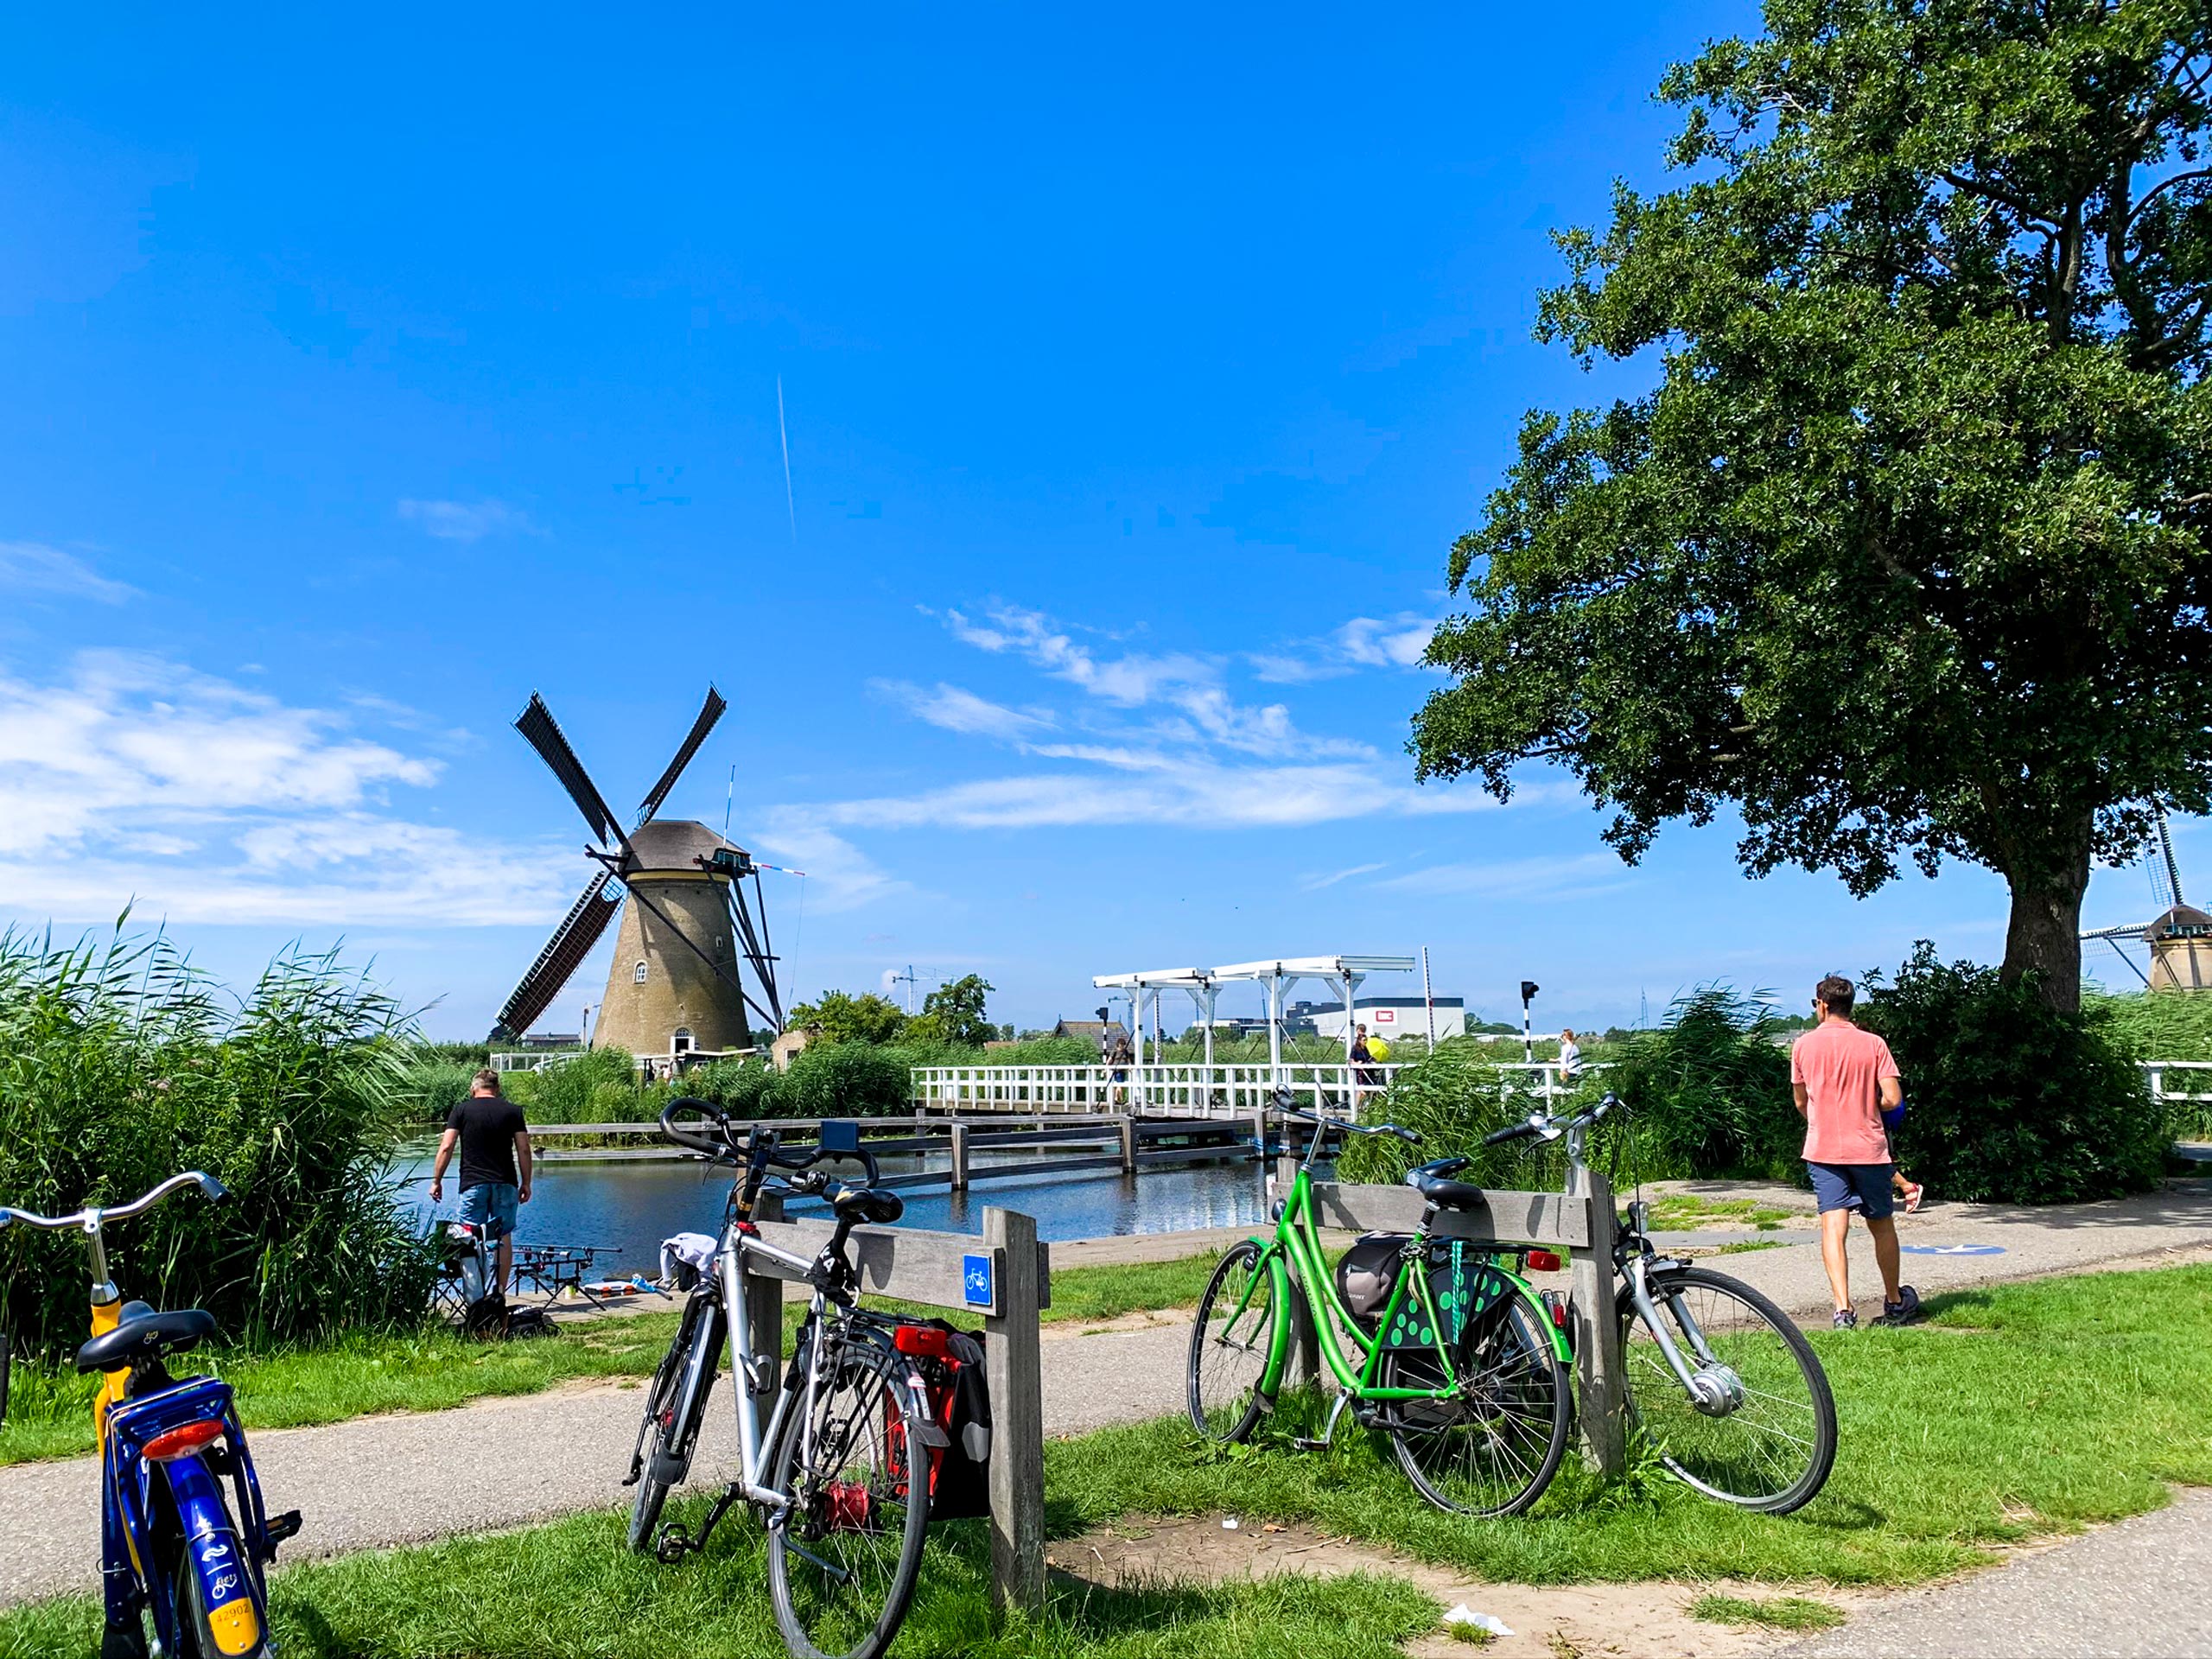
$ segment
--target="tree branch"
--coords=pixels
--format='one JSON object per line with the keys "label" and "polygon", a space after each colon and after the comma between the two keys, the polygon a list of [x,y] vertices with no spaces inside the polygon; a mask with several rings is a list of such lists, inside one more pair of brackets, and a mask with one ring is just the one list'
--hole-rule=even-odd
{"label": "tree branch", "polygon": [[1938,175],[1955,188],[1967,194],[1998,202],[2011,207],[2024,218],[2050,227],[2054,233],[2063,229],[2061,221],[2038,210],[2024,197],[1968,176],[1946,171]]}
{"label": "tree branch", "polygon": [[2212,168],[2202,168],[2173,175],[2161,181],[2149,191],[2126,217],[2126,225],[2132,227],[2134,219],[2141,214],[2161,193],[2176,185],[2195,179],[2212,177]]}

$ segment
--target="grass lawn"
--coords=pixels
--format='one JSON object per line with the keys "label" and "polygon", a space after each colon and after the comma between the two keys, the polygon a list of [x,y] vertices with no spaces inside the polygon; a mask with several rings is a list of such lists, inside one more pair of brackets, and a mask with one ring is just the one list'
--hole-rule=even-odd
{"label": "grass lawn", "polygon": [[[1298,1452],[1287,1438],[1319,1414],[1310,1395],[1287,1402],[1263,1443],[1247,1449],[1205,1449],[1174,1421],[1113,1429],[1046,1447],[1051,1531],[1062,1538],[1128,1513],[1213,1514],[1311,1524],[1486,1579],[1528,1583],[1732,1578],[1787,1584],[1916,1584],[1986,1559],[1986,1546],[2158,1507],[2170,1482],[2212,1484],[2212,1267],[2064,1278],[1931,1298],[1932,1319],[1921,1328],[1815,1333],[1841,1412],[1841,1453],[1827,1491],[1797,1516],[1745,1515],[1697,1498],[1647,1463],[1606,1488],[1571,1466],[1529,1516],[1487,1522],[1444,1516],[1423,1505],[1369,1437],[1347,1429],[1327,1452]],[[619,1659],[778,1653],[756,1539],[734,1525],[702,1557],[667,1569],[626,1555],[617,1518],[601,1513],[508,1535],[292,1567],[278,1579],[277,1618],[289,1654],[404,1659]],[[1063,1580],[1040,1620],[994,1630],[985,1611],[980,1527],[959,1522],[937,1535],[918,1606],[897,1654],[1107,1656],[1389,1655],[1403,1638],[1433,1627],[1440,1607],[1394,1580],[1369,1578],[1193,1586],[1163,1580],[1110,1592]],[[92,1651],[97,1612],[86,1598],[0,1616],[0,1659]],[[1707,1617],[1808,1624],[1821,1615],[1781,1597],[1712,1602]]]}
{"label": "grass lawn", "polygon": [[1683,1192],[1660,1194],[1650,1201],[1649,1225],[1656,1230],[1690,1229],[1725,1223],[1767,1230],[1777,1228],[1787,1221],[1805,1219],[1789,1211],[1748,1199],[1719,1200]]}
{"label": "grass lawn", "polygon": [[[534,1393],[573,1379],[650,1376],[673,1335],[678,1314],[672,1311],[575,1321],[550,1338],[507,1344],[473,1343],[442,1328],[410,1333],[359,1333],[310,1347],[270,1351],[215,1349],[192,1357],[193,1368],[222,1376],[235,1385],[249,1430],[333,1422],[381,1411],[442,1409],[484,1396]],[[1046,1322],[1100,1323],[1134,1311],[1194,1306],[1218,1257],[1211,1254],[1165,1262],[1081,1268],[1055,1273]],[[90,1415],[92,1381],[19,1363],[15,1369],[6,1424],[0,1427],[0,1465],[90,1452],[94,1446]],[[927,1316],[943,1311],[868,1298],[868,1303]],[[798,1319],[787,1317],[786,1344]]]}

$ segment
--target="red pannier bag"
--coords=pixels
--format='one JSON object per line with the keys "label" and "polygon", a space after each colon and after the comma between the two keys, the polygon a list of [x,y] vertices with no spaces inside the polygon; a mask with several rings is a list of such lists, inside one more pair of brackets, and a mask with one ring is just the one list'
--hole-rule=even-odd
{"label": "red pannier bag", "polygon": [[[979,1518],[989,1513],[988,1474],[992,1421],[984,1370],[983,1333],[960,1331],[944,1319],[900,1319],[893,1330],[894,1344],[919,1382],[927,1421],[918,1437],[928,1457],[931,1519]],[[906,1489],[907,1452],[903,1424],[887,1402],[887,1426],[893,1479],[902,1496]]]}

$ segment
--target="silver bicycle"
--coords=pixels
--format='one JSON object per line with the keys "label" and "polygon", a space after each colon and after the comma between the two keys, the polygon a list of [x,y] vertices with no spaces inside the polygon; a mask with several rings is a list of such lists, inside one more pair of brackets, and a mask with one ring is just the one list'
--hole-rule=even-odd
{"label": "silver bicycle", "polygon": [[[1763,1294],[1733,1277],[1658,1254],[1647,1236],[1649,1207],[1639,1199],[1619,1216],[1611,1249],[1619,1283],[1614,1312],[1619,1327],[1630,1426],[1674,1475],[1707,1497],[1761,1512],[1785,1515],[1802,1507],[1820,1491],[1832,1470],[1837,1447],[1837,1420],[1832,1392],[1821,1363],[1796,1324]],[[1610,1091],[1592,1109],[1556,1116],[1540,1111],[1485,1138],[1484,1145],[1564,1139],[1570,1189],[1586,1164],[1587,1132],[1620,1103]]]}
{"label": "silver bicycle", "polygon": [[[772,1597],[785,1643],[797,1659],[878,1659],[899,1631],[918,1580],[930,1504],[927,1452],[946,1442],[930,1418],[920,1379],[895,1346],[893,1324],[855,1306],[859,1279],[847,1251],[854,1225],[896,1222],[904,1211],[899,1196],[874,1185],[880,1174],[852,1122],[823,1124],[819,1145],[784,1150],[774,1129],[738,1127],[714,1103],[686,1097],[671,1102],[660,1120],[669,1138],[736,1171],[713,1265],[691,1287],[676,1338],[655,1375],[626,1484],[637,1489],[629,1530],[630,1548],[671,1564],[699,1548],[730,1508],[746,1504],[766,1528]],[[669,1491],[688,1478],[727,1340],[739,1436],[741,1469],[694,1533],[660,1519]],[[774,1354],[758,1352],[741,1282],[747,1264],[804,1278],[811,1295],[781,1388],[773,1387]],[[827,1199],[836,1219],[832,1237],[811,1260],[779,1249],[762,1239],[752,1217],[765,1191]],[[813,1166],[836,1160],[860,1164],[868,1184],[850,1185]],[[707,1119],[711,1134],[678,1127],[673,1119],[688,1112]]]}

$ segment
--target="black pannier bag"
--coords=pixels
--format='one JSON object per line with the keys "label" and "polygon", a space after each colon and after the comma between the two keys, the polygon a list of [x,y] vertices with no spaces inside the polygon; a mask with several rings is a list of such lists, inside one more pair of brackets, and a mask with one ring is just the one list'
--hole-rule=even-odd
{"label": "black pannier bag", "polygon": [[[989,1515],[988,1471],[992,1423],[985,1371],[982,1333],[960,1331],[944,1319],[899,1319],[893,1333],[896,1348],[921,1381],[926,1420],[920,1437],[928,1458],[931,1519],[979,1518]],[[893,1475],[903,1489],[908,1465],[903,1427],[886,1403]]]}
{"label": "black pannier bag", "polygon": [[1380,1340],[1390,1349],[1433,1351],[1440,1344],[1457,1353],[1464,1351],[1471,1338],[1484,1328],[1485,1318],[1514,1294],[1513,1282],[1492,1263],[1491,1248],[1457,1239],[1431,1239],[1423,1268],[1435,1319],[1414,1294],[1403,1299]]}
{"label": "black pannier bag", "polygon": [[1400,1272],[1401,1255],[1411,1235],[1387,1232],[1369,1232],[1359,1236],[1341,1258],[1335,1270],[1335,1283],[1340,1299],[1363,1330],[1373,1334],[1383,1313]]}

